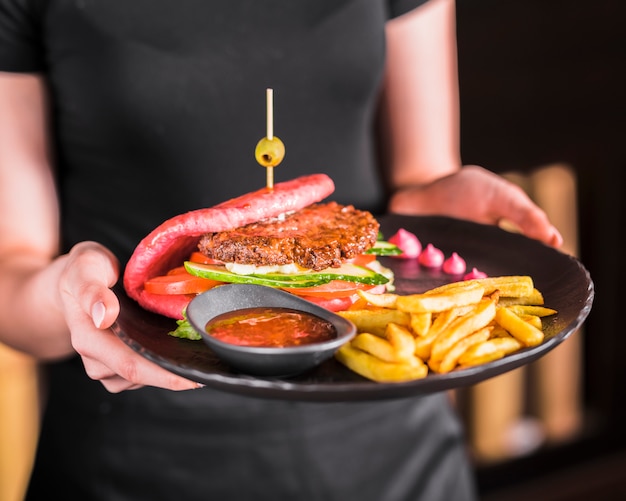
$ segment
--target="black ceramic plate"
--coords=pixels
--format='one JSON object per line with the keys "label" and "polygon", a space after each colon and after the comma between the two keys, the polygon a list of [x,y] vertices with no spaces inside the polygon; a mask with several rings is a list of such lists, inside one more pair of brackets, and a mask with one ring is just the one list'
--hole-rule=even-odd
{"label": "black ceramic plate", "polygon": [[[558,314],[549,318],[543,328],[547,337],[541,345],[525,349],[494,362],[445,374],[430,374],[424,379],[403,383],[383,384],[370,381],[352,372],[333,359],[302,375],[288,379],[258,378],[239,374],[218,359],[202,341],[181,340],[168,335],[176,326],[173,320],[145,311],[118,288],[121,302],[121,313],[113,329],[118,336],[144,357],[173,372],[216,389],[257,397],[317,401],[352,401],[407,397],[471,385],[535,361],[565,340],[579,328],[589,314],[594,296],[593,283],[586,269],[578,260],[533,240],[497,228],[443,217],[415,217],[394,215],[379,218],[383,235],[388,238],[400,227],[416,234],[424,246],[430,242],[448,255],[455,251],[466,260],[469,269],[475,267],[491,276],[506,275],[530,275],[544,296],[546,306],[559,310]],[[397,292],[406,294],[421,292],[450,281],[450,277],[439,271],[433,271],[420,267],[415,260],[383,258],[382,263],[395,271]]]}

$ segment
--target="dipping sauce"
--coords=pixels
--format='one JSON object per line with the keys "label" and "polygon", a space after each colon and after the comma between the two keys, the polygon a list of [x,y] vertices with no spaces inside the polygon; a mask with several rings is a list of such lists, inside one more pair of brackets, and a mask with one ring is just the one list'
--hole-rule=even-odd
{"label": "dipping sauce", "polygon": [[336,329],[332,323],[320,317],[310,313],[289,308],[275,307],[255,307],[236,310],[219,315],[210,320],[205,327],[208,334],[223,342],[243,346],[266,347],[291,347],[319,343],[335,338],[337,334]]}

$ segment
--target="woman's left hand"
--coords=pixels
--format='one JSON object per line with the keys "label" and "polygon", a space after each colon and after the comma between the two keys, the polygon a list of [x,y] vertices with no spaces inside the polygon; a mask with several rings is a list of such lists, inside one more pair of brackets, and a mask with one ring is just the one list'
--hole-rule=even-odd
{"label": "woman's left hand", "polygon": [[403,187],[394,192],[389,203],[389,210],[394,213],[414,215],[443,215],[488,224],[498,224],[504,220],[514,224],[525,235],[554,247],[560,247],[563,242],[561,234],[551,223],[543,210],[536,205],[520,187],[498,175],[478,166],[465,166],[456,172],[424,185]]}

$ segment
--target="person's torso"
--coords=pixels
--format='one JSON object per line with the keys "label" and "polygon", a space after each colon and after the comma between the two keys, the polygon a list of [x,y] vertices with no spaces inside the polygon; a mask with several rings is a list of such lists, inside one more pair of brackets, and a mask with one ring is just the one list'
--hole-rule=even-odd
{"label": "person's torso", "polygon": [[255,143],[266,134],[266,88],[274,89],[274,132],[286,145],[285,161],[275,169],[275,182],[317,172],[327,172],[337,184],[332,199],[374,211],[383,209],[384,191],[377,173],[372,124],[384,61],[385,2],[368,0],[285,1],[228,0],[215,7],[214,2],[154,0],[58,0],[50,2],[43,18],[43,29],[54,109],[66,247],[85,239],[96,239],[110,246],[124,260],[140,238],[165,219],[187,210],[208,206],[265,185],[265,169],[257,164],[254,155]]}

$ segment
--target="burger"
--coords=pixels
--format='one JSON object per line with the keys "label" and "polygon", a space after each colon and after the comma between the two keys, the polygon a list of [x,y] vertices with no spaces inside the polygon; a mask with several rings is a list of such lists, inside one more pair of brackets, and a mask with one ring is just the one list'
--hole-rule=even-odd
{"label": "burger", "polygon": [[195,295],[226,283],[250,283],[279,288],[302,297],[333,311],[348,309],[358,297],[357,290],[367,290],[372,293],[383,292],[392,286],[393,276],[377,259],[379,255],[400,253],[397,247],[381,240],[379,224],[371,213],[334,202],[323,202],[334,190],[334,182],[326,174],[312,174],[276,184],[226,201],[215,206],[196,210],[175,216],[159,225],[138,244],[125,268],[123,282],[127,294],[147,310],[179,320],[183,320],[185,307]]}

